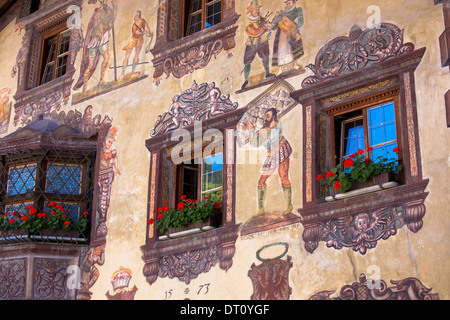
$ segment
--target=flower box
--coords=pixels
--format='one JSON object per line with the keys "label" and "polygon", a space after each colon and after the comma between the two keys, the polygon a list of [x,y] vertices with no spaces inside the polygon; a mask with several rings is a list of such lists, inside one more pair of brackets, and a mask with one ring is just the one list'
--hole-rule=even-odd
{"label": "flower box", "polygon": [[0,243],[3,244],[11,243],[26,242],[30,241],[30,237],[28,231],[18,229],[20,230],[4,230],[0,231]]}
{"label": "flower box", "polygon": [[398,185],[397,180],[398,180],[396,175],[390,172],[387,172],[371,177],[364,182],[353,182],[351,187],[346,193],[341,193],[334,188],[330,188],[328,192],[329,196],[324,200],[329,201],[338,200],[360,195],[378,191],[394,187]]}
{"label": "flower box", "polygon": [[32,235],[31,238],[36,241],[53,242],[75,243],[83,242],[87,242],[86,238],[83,233],[78,230],[72,230],[56,229],[56,230],[45,228],[46,229],[41,229],[36,232],[36,234]]}
{"label": "flower box", "polygon": [[167,240],[180,238],[192,235],[209,231],[214,229],[218,226],[217,215],[207,218],[201,222],[196,222],[190,223],[182,227],[175,228],[173,227],[168,228],[163,234],[159,236],[159,240]]}

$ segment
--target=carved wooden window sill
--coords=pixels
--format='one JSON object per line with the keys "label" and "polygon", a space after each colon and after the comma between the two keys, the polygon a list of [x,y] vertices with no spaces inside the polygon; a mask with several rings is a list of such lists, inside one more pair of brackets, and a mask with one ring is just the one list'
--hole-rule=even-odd
{"label": "carved wooden window sill", "polygon": [[[165,73],[168,78],[171,74],[176,78],[180,78],[199,69],[206,67],[211,59],[214,58],[223,50],[228,53],[236,46],[234,38],[238,27],[239,26],[235,25],[239,17],[234,8],[234,0],[227,1],[223,10],[223,18],[221,22],[203,30],[188,36],[180,37],[177,23],[181,22],[180,15],[180,0],[160,0],[159,8],[157,32],[155,46],[151,51],[154,57],[152,61],[155,69],[153,76],[155,82],[160,81]],[[174,23],[170,24],[166,20],[178,21]]]}
{"label": "carved wooden window sill", "polygon": [[[157,241],[141,247],[145,264],[143,271],[148,283],[152,284],[159,277],[177,278],[187,284],[193,279],[197,278],[199,274],[207,272],[219,262],[219,267],[224,270],[228,270],[233,264],[232,259],[235,253],[235,243],[237,239],[240,225],[230,225],[221,227],[202,233],[167,241]],[[192,264],[192,259],[196,259],[195,268]],[[181,261],[188,261],[187,265]]]}
{"label": "carved wooden window sill", "polygon": [[390,181],[380,185],[376,185],[359,189],[351,191],[344,193],[339,193],[335,195],[331,195],[326,197],[324,200],[328,202],[341,200],[367,194],[397,187],[399,185],[398,183],[394,181]]}
{"label": "carved wooden window sill", "polygon": [[413,232],[418,232],[424,224],[422,220],[425,214],[425,207],[424,202],[428,194],[425,190],[429,180],[424,180],[417,183],[402,185],[379,191],[346,198],[336,201],[317,203],[316,205],[298,210],[301,216],[301,222],[305,227],[303,238],[306,250],[311,253],[315,251],[321,241],[326,243],[327,247],[338,249],[345,247],[350,247],[364,255],[368,249],[374,248],[379,240],[385,240],[396,234],[397,229],[405,225]]}
{"label": "carved wooden window sill", "polygon": [[[337,249],[348,247],[362,254],[375,247],[380,240],[385,240],[396,234],[397,230],[405,224],[411,232],[417,232],[422,228],[425,211],[424,201],[428,194],[425,190],[429,180],[422,178],[420,147],[415,90],[414,72],[421,61],[426,49],[422,48],[415,50],[412,43],[403,44],[403,31],[394,25],[382,22],[381,27],[386,33],[392,35],[390,50],[384,50],[386,43],[372,43],[367,51],[376,58],[368,59],[356,64],[346,58],[359,56],[358,50],[365,50],[363,38],[376,31],[371,29],[363,30],[356,26],[352,28],[348,37],[339,37],[332,40],[319,51],[314,65],[309,66],[315,74],[303,80],[302,89],[292,92],[291,96],[303,105],[303,133],[305,142],[303,146],[303,208],[298,209],[304,229],[303,236],[305,248],[310,253],[315,251],[320,242],[325,242],[327,246]],[[342,115],[351,115],[362,108],[394,100],[397,123],[397,138],[400,151],[398,154],[403,166],[400,179],[400,185],[389,184],[392,188],[385,189],[379,187],[338,196],[336,201],[325,201],[326,196],[315,178],[318,174],[323,174],[336,165],[331,160],[336,149],[336,118]],[[339,51],[335,48],[346,48]]]}
{"label": "carved wooden window sill", "polygon": [[187,237],[193,235],[210,231],[216,229],[216,227],[207,225],[209,226],[198,227],[200,228],[185,229],[187,230],[171,233],[165,234],[158,237],[158,240],[163,241],[170,240]]}

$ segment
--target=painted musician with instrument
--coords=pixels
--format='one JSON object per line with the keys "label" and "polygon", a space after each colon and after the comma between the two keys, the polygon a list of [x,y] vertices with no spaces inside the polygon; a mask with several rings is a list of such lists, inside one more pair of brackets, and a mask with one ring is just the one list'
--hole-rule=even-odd
{"label": "painted musician with instrument", "polygon": [[296,7],[296,2],[299,0],[288,0],[284,2],[286,7],[281,11],[276,13],[271,23],[272,27],[272,30],[276,30],[274,41],[272,64],[273,67],[281,66],[280,73],[298,69],[300,67],[294,62],[304,55],[302,37],[300,30],[304,22],[302,7]]}

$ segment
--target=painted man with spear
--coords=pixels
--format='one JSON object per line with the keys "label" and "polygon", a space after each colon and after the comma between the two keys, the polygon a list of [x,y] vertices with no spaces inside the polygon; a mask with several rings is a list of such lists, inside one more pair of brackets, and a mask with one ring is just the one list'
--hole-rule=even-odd
{"label": "painted man with spear", "polygon": [[139,64],[139,57],[142,47],[144,43],[144,34],[151,38],[153,37],[153,33],[151,32],[147,22],[142,18],[142,14],[141,10],[136,10],[134,17],[134,21],[131,30],[132,34],[126,45],[123,49],[126,53],[123,61],[122,68],[122,73],[119,79],[120,80],[124,75],[129,62],[129,59],[134,48],[135,52],[134,57],[132,63],[132,73],[134,73],[137,65]]}

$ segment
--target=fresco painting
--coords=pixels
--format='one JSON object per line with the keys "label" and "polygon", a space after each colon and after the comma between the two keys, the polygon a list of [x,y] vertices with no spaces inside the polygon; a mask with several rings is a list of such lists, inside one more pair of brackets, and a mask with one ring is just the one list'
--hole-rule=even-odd
{"label": "fresco painting", "polygon": [[[304,54],[303,43],[301,29],[304,23],[303,10],[296,5],[297,0],[292,0],[284,1],[284,7],[280,10],[275,12],[267,11],[264,15],[262,12],[263,5],[261,1],[257,0],[251,0],[246,10],[247,23],[245,27],[245,31],[247,38],[245,45],[245,50],[243,59],[244,67],[242,71],[244,75],[244,81],[239,92],[247,90],[271,83],[278,78],[281,79],[304,73],[305,69],[297,62]],[[261,60],[265,73],[259,73],[255,72],[251,75],[252,68],[256,62],[256,55]],[[274,31],[276,35],[271,39]]]}
{"label": "fresco painting", "polygon": [[[431,66],[438,78],[443,75],[423,55],[437,55],[438,36],[414,10],[434,19],[434,6],[425,12],[418,0],[411,0],[411,14],[415,14],[429,38],[423,36],[403,13],[391,14],[399,5],[386,2],[384,21],[374,28],[363,29],[364,19],[351,19],[361,14],[346,1],[250,0],[240,3],[233,0],[204,0],[203,3],[220,2],[223,21],[212,27],[212,33],[205,29],[185,41],[179,24],[185,2],[177,0],[162,0],[146,2],[117,0],[82,0],[78,6],[88,12],[82,29],[73,30],[71,35],[70,74],[66,74],[64,85],[55,81],[43,89],[29,85],[39,46],[36,27],[58,18],[56,13],[49,19],[44,11],[19,16],[13,30],[18,35],[7,72],[12,79],[17,75],[17,93],[10,83],[0,84],[0,134],[7,134],[14,127],[25,126],[43,116],[92,136],[97,149],[92,202],[92,225],[89,245],[81,248],[75,260],[46,263],[40,258],[26,264],[5,250],[0,260],[1,278],[15,271],[18,285],[35,267],[37,287],[47,288],[46,275],[62,274],[68,264],[81,268],[76,299],[104,299],[113,300],[199,298],[204,295],[214,299],[286,300],[304,298],[314,300],[434,300],[446,296],[444,267],[435,268],[446,243],[443,235],[429,245],[430,230],[446,229],[436,214],[442,211],[441,199],[448,193],[444,188],[445,166],[439,174],[432,164],[447,161],[445,149],[441,156],[432,135],[439,135],[445,147],[448,136],[438,124],[430,137],[431,121],[422,117],[425,113],[436,118],[436,109],[429,111],[425,105],[437,105],[436,93],[426,95],[429,88],[441,92],[444,86],[427,74]],[[223,167],[223,220],[214,229],[184,238],[161,241],[156,230],[140,225],[141,233],[132,238],[118,226],[136,213],[113,209],[127,204],[120,203],[122,194],[136,192],[136,204],[141,210],[134,216],[136,224],[145,223],[152,207],[161,204],[181,174],[168,166],[164,148],[171,132],[191,126],[201,121],[216,126],[225,134],[223,157],[230,161],[243,154],[258,153],[258,167],[238,169],[229,163]],[[364,196],[355,194],[343,201],[336,199],[328,203],[319,197],[315,182],[317,170],[329,167],[330,145],[341,141],[329,133],[339,130],[333,117],[355,114],[380,97],[384,100],[400,101],[396,125],[403,138],[404,179],[394,186]],[[323,18],[318,10],[336,13],[345,9],[350,13],[343,23],[353,25],[348,35],[342,35],[342,25],[321,27],[311,25]],[[114,101],[105,94],[124,87],[127,95],[133,96],[133,111],[142,117],[141,123],[119,114],[118,108],[128,108],[121,99]],[[376,255],[384,278],[373,279],[361,272]],[[128,169],[132,164],[145,169],[138,173],[150,177],[129,182]],[[3,290],[7,283],[0,281],[0,299],[27,298],[24,288],[18,296]],[[93,105],[97,104],[107,113],[109,108],[118,114],[117,124],[107,115],[93,114]],[[136,150],[135,163],[118,162],[127,148]],[[122,257],[117,242],[129,249],[127,267],[115,264]],[[132,137],[139,126],[149,134],[148,140]],[[126,133],[130,145],[117,143],[120,128]],[[40,1],[41,7],[53,5],[63,7],[61,0]],[[411,256],[424,246],[432,248],[426,255]],[[140,82],[146,88],[143,94],[131,85]],[[248,283],[233,292],[235,280]],[[255,258],[248,254],[248,248],[259,248]],[[317,55],[314,64],[304,58],[306,48],[309,58]],[[132,281],[131,265],[139,268]],[[397,263],[384,259],[394,253]],[[224,71],[223,61],[235,65]],[[68,297],[53,295],[48,297],[64,300]],[[415,39],[415,44],[405,43],[405,39]],[[325,267],[339,266],[339,270]],[[444,0],[434,4],[450,3]]]}
{"label": "fresco painting", "polygon": [[0,134],[8,131],[9,123],[10,116],[12,103],[11,104],[9,95],[11,92],[11,88],[4,88],[0,89]]}
{"label": "fresco painting", "polygon": [[[136,10],[131,20],[131,36],[126,40],[122,49],[124,56],[121,64],[119,64],[118,59],[117,45],[121,43],[121,39],[116,39],[115,22],[119,10],[117,0],[99,0],[97,4],[97,0],[89,0],[89,4],[97,5],[93,14],[90,19],[84,39],[82,60],[80,67],[80,75],[72,90],[79,92],[73,94],[72,104],[76,104],[82,102],[99,95],[104,94],[146,78],[147,76],[137,69],[139,65],[145,64],[149,61],[140,61],[140,52],[149,53],[149,47],[152,43],[153,35],[147,22],[142,16],[142,10]],[[99,79],[97,83],[92,85],[91,77],[99,72]],[[149,38],[146,50],[142,51],[142,47],[146,44],[147,38]],[[134,51],[131,65],[129,59]],[[126,72],[128,67],[131,67],[131,72]]]}
{"label": "fresco painting", "polygon": [[252,300],[289,300],[292,293],[289,280],[289,271],[293,266],[292,257],[288,255],[286,260],[281,259],[287,254],[289,247],[287,242],[276,242],[264,246],[259,249],[256,254],[258,260],[262,262],[259,266],[253,263],[248,273],[249,278],[252,280],[253,288],[253,293],[250,298]]}
{"label": "fresco painting", "polygon": [[[296,105],[295,101],[288,95],[292,87],[283,80],[279,80],[247,106],[247,111],[237,125],[237,140],[240,147],[248,149],[252,152],[257,152],[262,149],[265,151],[265,158],[260,171],[260,175],[256,184],[257,190],[257,210],[251,219],[246,222],[241,231],[242,235],[288,224],[290,220],[296,219],[297,215],[293,211],[293,192],[290,177],[290,159],[293,149],[288,138],[283,133],[283,123],[282,118],[288,114]],[[274,211],[266,211],[266,201],[273,201],[269,195],[274,191],[268,190],[267,183],[272,176],[278,176],[285,201],[285,208]]]}

